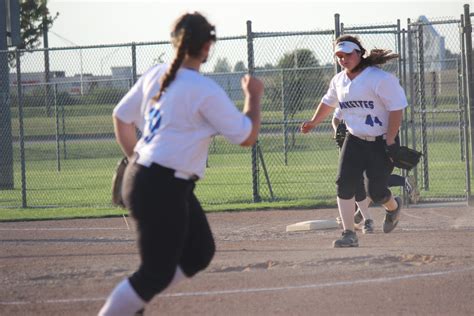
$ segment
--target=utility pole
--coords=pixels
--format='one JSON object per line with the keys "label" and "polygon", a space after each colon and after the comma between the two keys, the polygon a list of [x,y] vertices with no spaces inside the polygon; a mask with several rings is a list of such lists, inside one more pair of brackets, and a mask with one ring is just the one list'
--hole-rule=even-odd
{"label": "utility pole", "polygon": [[[83,74],[84,70],[83,69],[83,59],[82,48],[79,48],[79,52],[80,72],[80,94],[83,95],[84,93]],[[53,34],[62,40],[70,44],[70,45],[79,47],[79,45],[72,41],[68,39],[53,31],[48,31]]]}
{"label": "utility pole", "polygon": [[50,84],[50,68],[49,51],[48,49],[49,47],[48,31],[47,16],[46,12],[43,17],[43,47],[45,48],[44,53],[44,58],[45,78],[44,76],[45,84],[45,101],[47,116],[50,117],[52,116],[51,103],[52,105],[52,96]]}

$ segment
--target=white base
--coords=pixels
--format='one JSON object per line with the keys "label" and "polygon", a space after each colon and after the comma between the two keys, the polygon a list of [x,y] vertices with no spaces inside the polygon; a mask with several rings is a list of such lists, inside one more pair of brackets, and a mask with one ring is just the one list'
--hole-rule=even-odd
{"label": "white base", "polygon": [[309,221],[306,221],[293,224],[286,227],[286,232],[301,231],[328,229],[339,228],[339,225],[336,220],[313,220]]}

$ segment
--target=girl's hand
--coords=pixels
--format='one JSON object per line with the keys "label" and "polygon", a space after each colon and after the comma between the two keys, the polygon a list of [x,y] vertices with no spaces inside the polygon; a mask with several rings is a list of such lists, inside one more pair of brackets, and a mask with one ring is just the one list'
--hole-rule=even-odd
{"label": "girl's hand", "polygon": [[261,98],[263,94],[264,88],[263,82],[257,78],[249,75],[244,75],[246,76],[242,77],[241,84],[244,94],[249,96],[258,98],[259,99]]}
{"label": "girl's hand", "polygon": [[315,124],[311,121],[307,121],[301,124],[300,131],[304,134],[305,134],[312,130],[315,126]]}

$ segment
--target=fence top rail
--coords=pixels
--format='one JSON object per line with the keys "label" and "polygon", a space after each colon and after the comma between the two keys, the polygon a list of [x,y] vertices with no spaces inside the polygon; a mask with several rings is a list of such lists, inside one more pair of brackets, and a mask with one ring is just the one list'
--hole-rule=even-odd
{"label": "fence top rail", "polygon": [[[171,44],[171,42],[169,41],[157,41],[159,42],[153,41],[155,42],[134,42],[129,44],[130,46],[133,44],[137,46],[147,46],[156,45]],[[229,40],[241,40],[246,39],[246,35],[236,35],[238,36],[233,36],[217,37],[217,42]]]}
{"label": "fence top rail", "polygon": [[436,109],[432,110],[430,109],[421,109],[423,110],[417,109],[415,106],[414,113],[421,113],[419,114],[428,113],[444,113],[442,114],[451,113],[459,113],[464,111],[461,109]]}
{"label": "fence top rail", "polygon": [[[0,53],[15,53],[16,50],[21,53],[30,52],[58,51],[87,49],[108,48],[130,47],[161,45],[168,45],[172,43],[169,41],[155,41],[151,42],[139,42],[123,43],[113,44],[95,45],[75,46],[53,47],[46,48],[24,49],[20,49],[0,50]],[[225,37],[217,38],[218,41],[232,40],[241,39],[246,39],[245,34],[240,36],[229,36]]]}
{"label": "fence top rail", "polygon": [[[402,32],[403,31],[392,30],[389,30],[385,31],[362,31],[352,32],[352,34],[397,34]],[[346,30],[347,31],[351,31],[350,30],[343,28],[342,31],[343,34],[347,34]]]}
{"label": "fence top rail", "polygon": [[332,35],[334,34],[334,30],[324,30],[320,31],[311,31],[291,32],[253,32],[252,35],[254,38],[259,37],[259,38],[268,37],[290,36],[311,35]]}
{"label": "fence top rail", "polygon": [[361,30],[376,29],[395,28],[399,27],[398,26],[397,24],[383,25],[365,26],[364,26],[345,27],[344,24],[345,23],[341,23],[341,28],[345,30]]}
{"label": "fence top rail", "polygon": [[28,53],[37,52],[52,51],[75,50],[105,48],[131,47],[135,45],[136,46],[146,45],[169,44],[169,41],[164,41],[162,42],[155,42],[145,43],[137,42],[117,44],[98,45],[76,46],[54,47],[45,48],[27,49],[14,49],[6,51],[0,51],[0,53],[8,52],[9,53],[13,53],[17,51],[21,53],[30,52]]}
{"label": "fence top rail", "polygon": [[457,24],[461,22],[461,20],[459,19],[451,19],[449,20],[432,21],[426,22],[412,22],[408,23],[408,25],[413,26],[423,26],[445,24]]}
{"label": "fence top rail", "polygon": [[[50,82],[32,83],[22,82],[21,85],[22,86],[34,87],[35,86],[41,87],[46,86],[67,86],[65,85],[84,83],[84,84],[88,83],[103,82],[128,82],[134,79],[131,77],[110,78],[102,79],[92,79],[84,76],[83,80],[78,79],[74,80],[66,81],[54,81]],[[19,84],[17,83],[10,83],[10,87],[15,87]]]}
{"label": "fence top rail", "polygon": [[241,35],[239,36],[231,36],[221,37],[217,37],[217,42],[229,40],[242,40],[247,38],[246,35]]}
{"label": "fence top rail", "polygon": [[[305,120],[299,119],[289,119],[285,120],[283,119],[281,120],[262,120],[261,124],[264,125],[272,125],[291,124],[300,124],[304,122],[305,122]],[[325,123],[327,123],[326,121]]]}

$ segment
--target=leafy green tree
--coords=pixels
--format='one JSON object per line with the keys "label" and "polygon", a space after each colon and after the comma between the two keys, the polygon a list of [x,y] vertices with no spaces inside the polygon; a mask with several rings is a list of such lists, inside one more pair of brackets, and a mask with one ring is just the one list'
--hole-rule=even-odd
{"label": "leafy green tree", "polygon": [[238,61],[234,66],[234,67],[233,71],[236,72],[243,72],[247,71],[247,69],[243,61]]}
{"label": "leafy green tree", "polygon": [[283,86],[284,106],[285,115],[292,119],[297,112],[309,108],[313,108],[317,98],[321,96],[325,85],[323,81],[322,70],[319,62],[312,51],[308,49],[298,49],[284,55],[277,63],[277,68],[282,69]]}
{"label": "leafy green tree", "polygon": [[[47,0],[25,0],[20,2],[20,32],[21,42],[18,48],[23,49],[33,49],[38,48],[41,43],[41,40],[45,30],[50,29],[56,19],[60,15],[57,12],[54,16],[50,15],[49,9],[47,7]],[[15,54],[10,52],[9,57],[10,66],[15,68]]]}
{"label": "leafy green tree", "polygon": [[214,72],[217,73],[226,73],[231,72],[231,67],[226,57],[222,58],[218,58],[214,67]]}
{"label": "leafy green tree", "polygon": [[20,32],[22,43],[20,48],[25,49],[33,49],[38,47],[42,36],[45,29],[50,29],[56,19],[60,15],[57,12],[54,16],[50,15],[49,9],[47,7],[47,0],[25,0],[20,2]]}
{"label": "leafy green tree", "polygon": [[266,63],[263,67],[263,69],[268,70],[274,69],[276,67],[270,63]]}
{"label": "leafy green tree", "polygon": [[[298,49],[282,56],[277,63],[277,68],[281,69],[281,79],[283,84],[280,84],[281,90],[280,96],[283,108],[283,113],[286,120],[293,120],[296,113],[306,109],[313,109],[315,104],[322,95],[325,87],[323,72],[321,65],[312,50],[306,49]],[[292,130],[292,147],[295,143],[295,139],[294,130]]]}
{"label": "leafy green tree", "polygon": [[298,49],[286,54],[279,60],[277,64],[278,68],[286,69],[291,68],[298,68],[317,67],[319,66],[319,62],[312,51],[308,49]]}

